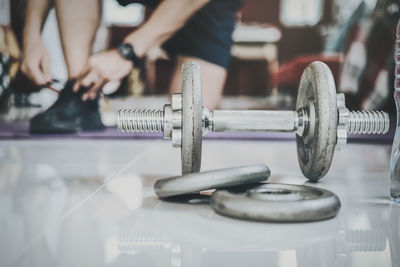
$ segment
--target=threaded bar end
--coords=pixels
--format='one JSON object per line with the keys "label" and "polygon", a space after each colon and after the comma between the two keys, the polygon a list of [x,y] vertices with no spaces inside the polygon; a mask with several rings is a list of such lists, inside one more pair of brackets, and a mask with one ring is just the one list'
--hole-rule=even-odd
{"label": "threaded bar end", "polygon": [[162,132],[164,125],[164,112],[161,110],[137,110],[123,109],[118,112],[117,128],[119,132]]}
{"label": "threaded bar end", "polygon": [[355,134],[384,134],[388,132],[390,123],[388,113],[381,111],[352,111],[350,113],[347,125],[347,129],[348,133]]}
{"label": "threaded bar end", "polygon": [[384,251],[386,246],[386,238],[384,234],[380,231],[368,230],[351,230],[347,232],[345,243],[347,250],[351,252],[362,251]]}

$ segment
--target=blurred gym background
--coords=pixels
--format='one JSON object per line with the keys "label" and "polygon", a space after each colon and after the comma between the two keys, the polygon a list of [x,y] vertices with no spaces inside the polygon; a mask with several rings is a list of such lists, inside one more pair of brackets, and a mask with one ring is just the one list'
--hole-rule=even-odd
{"label": "blurred gym background", "polygon": [[[293,109],[295,105],[297,89],[302,72],[309,63],[316,60],[325,61],[333,71],[338,91],[346,94],[348,109],[383,109],[394,115],[393,87],[394,77],[394,48],[396,27],[400,12],[400,2],[396,0],[248,0],[237,15],[238,23],[233,36],[234,42],[227,80],[224,91],[224,97],[220,105],[220,109]],[[0,132],[4,137],[17,136],[25,128],[17,125],[27,125],[29,118],[49,107],[57,99],[57,84],[52,88],[36,88],[26,79],[18,74],[18,60],[20,53],[21,36],[26,0],[0,0]],[[158,108],[168,102],[167,89],[172,70],[172,63],[159,48],[154,48],[148,54],[144,65],[132,71],[130,75],[119,84],[109,84],[103,89],[104,95],[101,101],[102,121],[108,126],[116,126],[116,111],[121,108],[140,107]],[[113,0],[104,0],[103,21],[97,35],[94,50],[98,51],[111,47],[117,47],[126,34],[136,28],[150,16],[152,10],[135,3],[126,8],[122,8]],[[67,75],[62,55],[54,10],[49,16],[45,25],[43,35],[44,41],[50,53],[53,77],[59,82],[61,89]]]}

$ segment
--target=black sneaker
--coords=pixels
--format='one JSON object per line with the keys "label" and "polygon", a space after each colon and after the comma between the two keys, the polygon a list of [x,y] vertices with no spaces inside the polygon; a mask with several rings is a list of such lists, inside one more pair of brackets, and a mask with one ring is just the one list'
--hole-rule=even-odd
{"label": "black sneaker", "polygon": [[75,80],[71,80],[66,83],[65,87],[61,92],[56,102],[47,110],[37,115],[30,120],[30,133],[75,133],[82,130],[82,131],[103,130],[104,126],[101,121],[98,103],[98,97],[94,100],[82,101],[81,99],[84,89],[76,93],[72,91]]}

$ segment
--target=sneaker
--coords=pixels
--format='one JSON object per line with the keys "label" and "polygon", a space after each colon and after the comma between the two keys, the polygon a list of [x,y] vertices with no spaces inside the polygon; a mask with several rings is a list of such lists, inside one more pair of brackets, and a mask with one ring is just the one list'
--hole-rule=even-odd
{"label": "sneaker", "polygon": [[65,87],[61,92],[56,102],[47,110],[37,115],[30,120],[30,133],[75,133],[81,131],[103,130],[104,126],[101,120],[99,110],[98,99],[86,101],[82,101],[81,98],[83,93],[83,89],[76,93],[72,91],[75,80],[71,80],[66,83]]}

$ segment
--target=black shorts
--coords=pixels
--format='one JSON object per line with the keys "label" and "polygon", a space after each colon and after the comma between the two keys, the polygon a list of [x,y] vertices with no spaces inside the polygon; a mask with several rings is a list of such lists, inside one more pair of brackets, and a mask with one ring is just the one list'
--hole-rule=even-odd
{"label": "black shorts", "polygon": [[[236,14],[243,4],[243,0],[211,0],[209,3],[193,15],[185,25],[184,27],[179,30],[161,46],[167,52],[170,57],[174,58],[179,55],[196,57],[223,67],[227,68],[229,61],[231,47],[233,43],[232,36],[236,21]],[[127,5],[131,3],[140,3],[149,6],[156,7],[162,0],[116,0],[122,5]]]}

